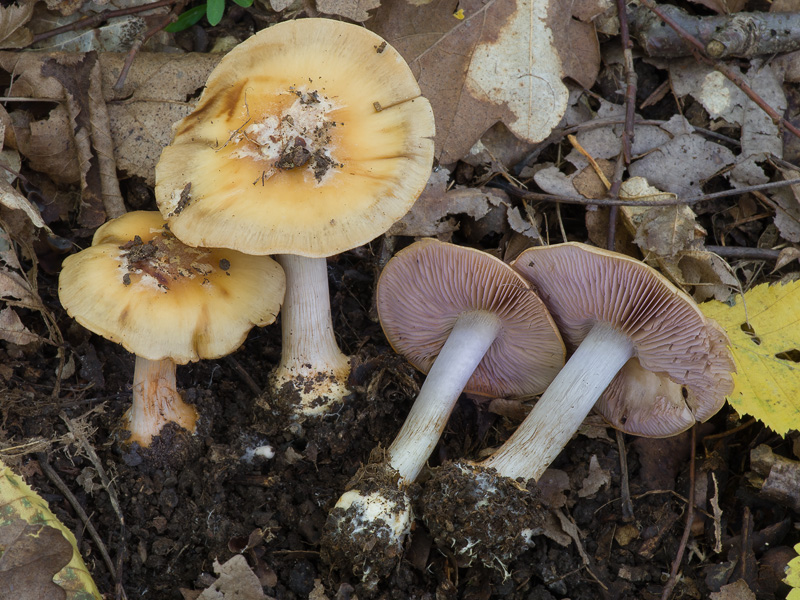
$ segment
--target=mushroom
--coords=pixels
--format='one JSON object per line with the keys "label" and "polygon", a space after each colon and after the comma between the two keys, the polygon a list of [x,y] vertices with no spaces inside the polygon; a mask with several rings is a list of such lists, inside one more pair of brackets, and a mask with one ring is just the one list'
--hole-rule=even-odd
{"label": "mushroom", "polygon": [[[514,434],[489,458],[477,464],[463,463],[449,466],[434,477],[422,499],[426,521],[439,546],[451,548],[467,562],[476,559],[501,568],[523,550],[536,525],[517,531],[506,524],[518,507],[507,510],[502,505],[509,496],[508,482],[524,482],[516,487],[518,497],[528,494],[523,483],[538,478],[571,438],[593,406],[616,427],[628,433],[654,437],[674,435],[717,412],[732,389],[733,363],[725,333],[716,323],[706,318],[691,298],[650,267],[626,256],[574,242],[526,250],[511,265],[527,279],[545,302],[573,354]],[[649,396],[637,388],[642,382],[657,396]]]}
{"label": "mushroom", "polygon": [[171,422],[193,433],[198,417],[195,409],[183,400],[176,386],[176,364],[221,357],[232,352],[241,345],[253,325],[263,326],[275,321],[284,292],[284,277],[280,266],[270,258],[250,256],[231,250],[195,248],[184,245],[172,234],[158,211],[139,211],[125,214],[102,225],[94,234],[92,246],[66,258],[59,277],[59,298],[67,313],[87,329],[121,345],[136,356],[134,372],[132,407],[125,413],[123,429],[130,431],[127,441],[147,448],[166,424]]}
{"label": "mushroom", "polygon": [[195,110],[175,125],[173,142],[164,149],[156,170],[156,196],[159,207],[177,237],[191,246],[227,247],[255,255],[276,254],[288,277],[282,316],[283,349],[281,360],[271,377],[274,400],[296,419],[324,415],[348,394],[349,360],[340,350],[333,333],[325,258],[371,241],[407,212],[428,181],[433,155],[434,117],[410,70],[398,52],[377,35],[360,26],[315,18],[283,22],[258,33],[229,52],[213,71]]}
{"label": "mushroom", "polygon": [[412,513],[406,489],[414,482],[432,452],[462,391],[489,397],[505,396],[526,397],[542,392],[564,363],[565,349],[558,332],[545,307],[527,283],[504,262],[484,252],[428,239],[411,244],[388,262],[379,279],[376,298],[381,325],[390,344],[420,370],[428,374],[404,424],[378,464],[367,464],[355,477],[330,514],[324,532],[322,553],[327,560],[342,570],[352,569],[369,587],[392,569],[401,555],[403,539],[411,527]]}

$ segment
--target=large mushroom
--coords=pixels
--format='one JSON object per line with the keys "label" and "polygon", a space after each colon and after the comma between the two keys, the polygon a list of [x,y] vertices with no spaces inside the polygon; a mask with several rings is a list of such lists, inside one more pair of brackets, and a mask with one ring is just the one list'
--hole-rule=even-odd
{"label": "large mushroom", "polygon": [[132,406],[125,415],[123,427],[130,434],[125,441],[147,447],[167,423],[173,423],[193,433],[198,416],[195,408],[184,401],[176,387],[176,365],[227,355],[239,347],[253,326],[263,326],[275,321],[284,293],[284,277],[280,266],[268,257],[247,256],[237,251],[188,247],[172,235],[158,211],[129,213],[103,224],[94,234],[92,246],[65,259],[59,278],[59,298],[67,313],[87,329],[121,345],[136,356],[134,373]]}
{"label": "large mushroom", "polygon": [[428,181],[432,161],[434,125],[432,111],[403,58],[381,38],[363,27],[326,19],[306,19],[280,23],[258,33],[228,53],[212,73],[195,110],[176,125],[173,141],[163,152],[156,171],[158,205],[176,236],[189,245],[232,248],[252,255],[277,254],[288,281],[282,316],[283,347],[281,361],[271,376],[274,400],[295,418],[324,415],[348,393],[349,361],[339,348],[333,333],[325,258],[364,244],[381,234],[406,213]]}
{"label": "large mushroom", "polygon": [[401,429],[378,463],[364,466],[329,515],[323,538],[323,557],[342,570],[351,570],[370,587],[393,568],[402,553],[402,544],[413,519],[407,488],[415,481],[439,439],[459,396],[464,391],[483,396],[529,397],[542,392],[564,363],[565,349],[558,332],[545,307],[527,283],[505,263],[484,252],[427,239],[408,246],[388,262],[379,279],[376,297],[381,325],[392,347],[428,375]]}
{"label": "large mushroom", "polygon": [[[518,494],[526,495],[525,482],[536,481],[567,443],[593,406],[616,427],[629,433],[654,437],[671,436],[689,428],[695,421],[705,421],[717,412],[732,389],[733,363],[724,331],[700,311],[694,301],[649,266],[625,256],[575,242],[525,250],[511,266],[528,280],[546,304],[573,354],[517,430],[491,457],[477,464],[464,463],[447,466],[430,481],[422,502],[426,509],[425,519],[439,546],[451,549],[469,563],[473,559],[501,568],[524,549],[532,531],[509,531],[502,526],[508,512],[505,508],[507,493],[497,493],[503,482],[518,482]],[[641,384],[654,395],[642,393]]]}

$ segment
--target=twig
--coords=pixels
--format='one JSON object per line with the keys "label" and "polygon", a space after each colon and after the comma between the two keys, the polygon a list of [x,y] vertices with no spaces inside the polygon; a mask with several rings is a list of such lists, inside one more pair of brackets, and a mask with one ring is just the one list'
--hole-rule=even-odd
{"label": "twig", "polygon": [[172,11],[162,19],[154,26],[145,32],[143,36],[134,42],[126,57],[125,61],[117,81],[112,88],[118,92],[122,90],[129,71],[138,52],[145,43],[153,36],[176,20],[188,0],[177,0]]}
{"label": "twig", "polygon": [[113,18],[135,14],[174,4],[178,0],[159,0],[149,4],[122,9],[103,11],[92,16],[81,19],[68,24],[36,35],[32,37],[31,45],[44,40],[66,32],[85,28],[90,29],[108,20]]}
{"label": "twig", "polygon": [[[683,29],[699,40],[708,54],[714,58],[733,56],[748,58],[760,55],[770,55],[792,51],[800,47],[800,13],[741,12],[734,14],[707,16],[695,16],[676,6],[665,5],[660,9],[681,25]],[[640,8],[631,11],[630,18],[634,33],[647,55],[652,57],[671,58],[689,55],[690,51],[685,42],[673,30],[663,27],[660,21],[647,11]]]}
{"label": "twig", "polygon": [[58,474],[49,464],[47,454],[39,451],[36,456],[40,466],[47,477],[55,485],[68,501],[80,519],[99,550],[105,564],[113,579],[117,581],[117,572],[105,545],[84,509]]}
{"label": "twig", "polygon": [[672,566],[670,576],[662,592],[661,600],[668,600],[678,580],[678,571],[682,562],[684,552],[690,535],[694,517],[695,489],[695,456],[696,434],[696,425],[691,428],[691,442],[689,472],[689,488],[686,517],[686,522],[683,534],[674,560]]}
{"label": "twig", "polygon": [[709,65],[721,73],[738,87],[772,119],[775,124],[789,131],[800,139],[800,130],[781,115],[765,101],[743,80],[742,76],[727,65],[712,58],[707,54],[703,44],[679,25],[672,17],[666,14],[651,0],[641,0],[641,3],[654,13],[669,26],[694,49],[697,59]]}
{"label": "twig", "polygon": [[623,521],[630,522],[635,519],[629,486],[629,481],[626,446],[625,445],[624,434],[621,430],[616,430],[616,437],[619,453],[620,467],[621,471],[620,478],[620,490],[622,505],[622,511]]}
{"label": "twig", "polygon": [[773,189],[800,184],[800,179],[791,179],[718,192],[685,198],[669,198],[660,200],[624,199],[603,198],[597,199],[586,198],[581,196],[562,196],[543,193],[531,192],[505,182],[494,181],[490,185],[504,190],[510,194],[523,200],[559,202],[569,204],[607,206],[670,206],[689,205],[705,201],[763,190]]}
{"label": "twig", "polygon": [[732,246],[715,246],[705,246],[705,250],[716,254],[723,258],[732,259],[755,260],[776,262],[779,257],[781,250],[765,248],[756,248]]}
{"label": "twig", "polygon": [[250,375],[232,355],[228,355],[225,359],[238,375],[246,384],[254,394],[258,397],[262,396],[262,391],[260,387]]}

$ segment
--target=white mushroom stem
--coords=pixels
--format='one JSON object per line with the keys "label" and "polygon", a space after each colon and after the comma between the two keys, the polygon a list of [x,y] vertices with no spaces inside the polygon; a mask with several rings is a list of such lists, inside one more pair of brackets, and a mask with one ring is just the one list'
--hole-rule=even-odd
{"label": "white mushroom stem", "polygon": [[472,311],[460,315],[428,374],[416,400],[400,431],[388,450],[389,465],[397,471],[402,479],[411,482],[415,480],[437,443],[458,398],[475,370],[501,330],[501,319],[489,311]]}
{"label": "white mushroom stem", "polygon": [[272,374],[272,385],[277,392],[288,381],[303,400],[296,411],[299,416],[323,415],[334,404],[342,399],[348,393],[346,385],[350,369],[349,361],[339,348],[334,335],[330,305],[326,259],[285,254],[275,257],[286,273],[286,291],[281,315],[282,323],[282,352],[281,361]]}
{"label": "white mushroom stem", "polygon": [[537,480],[565,446],[616,374],[634,354],[633,344],[629,337],[605,323],[597,322],[544,393],[520,426],[498,451],[479,465],[496,469],[499,474],[513,479],[520,478]]}
{"label": "white mushroom stem", "polygon": [[174,422],[190,432],[194,432],[198,416],[195,408],[184,401],[177,389],[176,380],[176,364],[172,359],[152,360],[137,356],[135,364],[131,407],[126,413],[124,421],[131,434],[127,442],[137,442],[143,447],[149,447],[153,437],[159,434],[163,426],[170,422]]}

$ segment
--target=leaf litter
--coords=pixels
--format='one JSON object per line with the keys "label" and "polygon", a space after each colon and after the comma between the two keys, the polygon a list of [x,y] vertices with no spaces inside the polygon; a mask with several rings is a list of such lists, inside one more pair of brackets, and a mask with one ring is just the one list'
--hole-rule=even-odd
{"label": "leaf litter", "polygon": [[[219,55],[139,53],[121,91],[113,89],[125,57],[103,51],[129,43],[124,28],[111,25],[44,44],[53,48],[100,49],[95,62],[86,54],[0,53],[0,64],[11,80],[6,95],[39,100],[37,105],[10,102],[4,152],[19,152],[23,177],[0,188],[2,227],[0,389],[9,398],[39,399],[42,409],[4,402],[1,437],[9,426],[33,439],[58,439],[59,424],[47,412],[53,391],[65,409],[88,402],[108,408],[91,439],[112,469],[130,531],[120,535],[88,462],[54,447],[59,469],[75,478],[115,546],[131,551],[125,563],[129,595],[147,589],[196,597],[348,598],[356,593],[354,583],[327,571],[314,554],[325,512],[369,450],[392,439],[420,380],[391,354],[370,314],[371,285],[381,260],[359,249],[329,262],[337,329],[356,361],[354,389],[371,400],[364,414],[348,409],[301,443],[284,429],[253,420],[251,396],[236,378],[244,369],[254,386],[265,385],[266,371],[279,354],[279,335],[268,327],[231,358],[183,369],[189,401],[206,404],[213,422],[202,452],[183,473],[126,465],[113,450],[113,419],[124,410],[129,392],[124,353],[71,323],[55,301],[59,235],[71,245],[84,246],[113,203],[152,208],[153,168],[175,122],[187,113]],[[605,244],[609,211],[590,206],[609,191],[588,158],[566,143],[560,133],[572,128],[577,142],[611,182],[624,128],[624,107],[597,93],[598,72],[613,67],[612,41],[601,49],[596,34],[619,35],[612,2],[587,0],[570,5],[543,1],[435,2],[392,0],[343,3],[318,1],[315,10],[361,22],[396,45],[410,63],[436,112],[438,169],[412,211],[390,232],[397,248],[416,236],[436,236],[506,256],[527,245],[566,238]],[[656,84],[639,74],[648,95],[669,82],[675,95],[662,92],[654,109],[638,101],[632,162],[624,173],[619,195],[632,203],[619,209],[618,246],[656,267],[699,300],[710,298],[740,355],[740,375],[753,359],[739,302],[726,304],[741,284],[776,279],[799,266],[797,186],[686,206],[637,207],[637,201],[684,198],[798,175],[783,159],[786,146],[779,130],[748,98],[714,71],[689,60],[647,63]],[[671,553],[684,500],[687,455],[657,445],[653,440],[637,440],[629,457],[637,527],[619,518],[620,480],[618,449],[606,434],[577,437],[549,473],[553,510],[542,538],[511,569],[512,585],[482,583],[483,597],[596,597],[600,588],[612,597],[642,597],[660,588],[662,566],[647,561]],[[749,323],[765,332],[758,367],[747,370],[748,388],[737,387],[730,403],[738,413],[756,415],[774,431],[797,439],[798,420],[784,402],[768,402],[777,381],[786,386],[793,376],[793,295],[759,309]],[[411,539],[414,561],[403,565],[387,587],[408,597],[448,597],[468,580],[489,582],[485,573],[461,570],[434,550],[420,523]],[[517,417],[461,402],[432,464],[498,444],[513,430]],[[738,597],[763,584],[745,571],[722,570],[713,582],[700,568],[737,557],[709,549],[699,537],[696,556],[685,565],[680,589],[689,597]],[[792,64],[780,57],[739,61],[740,72],[778,112],[792,113]],[[272,2],[253,8],[220,25],[219,40],[241,39],[264,23],[304,14],[311,3]],[[706,442],[733,454],[752,439],[729,409],[708,427],[722,437]],[[3,8],[0,27],[10,48],[40,26]],[[246,437],[264,436],[279,450],[271,460],[243,467]],[[732,533],[746,525],[741,502],[729,486],[718,507]],[[586,209],[520,198],[497,181],[584,202]],[[774,264],[716,253],[718,246],[770,251]],[[239,555],[229,542],[256,529],[268,532],[264,543]],[[80,2],[50,2],[49,7],[78,16],[87,8]],[[45,340],[60,344],[61,329],[67,333],[69,361]],[[669,469],[647,464],[663,452],[670,455]],[[757,286],[743,304],[761,307]],[[773,542],[790,550],[794,535]],[[99,568],[105,589],[115,585]],[[37,319],[55,306],[52,319]],[[760,527],[773,524],[762,513]],[[202,572],[213,567],[219,579]]]}

